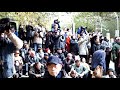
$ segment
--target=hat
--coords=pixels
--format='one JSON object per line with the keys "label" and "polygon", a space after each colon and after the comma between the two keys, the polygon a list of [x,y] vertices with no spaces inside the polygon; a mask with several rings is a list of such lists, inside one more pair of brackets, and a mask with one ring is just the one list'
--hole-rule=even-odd
{"label": "hat", "polygon": [[59,47],[57,47],[57,50],[61,50],[61,48]]}
{"label": "hat", "polygon": [[49,56],[48,53],[44,53],[44,56]]}
{"label": "hat", "polygon": [[120,38],[120,37],[117,37],[116,40],[119,40]]}
{"label": "hat", "polygon": [[113,72],[115,71],[111,68],[110,68],[107,70]]}
{"label": "hat", "polygon": [[60,58],[56,56],[50,56],[48,59],[47,64],[53,64],[51,63],[56,64],[62,64],[62,62]]}
{"label": "hat", "polygon": [[23,43],[26,44],[27,44],[27,43],[26,39]]}
{"label": "hat", "polygon": [[75,56],[75,61],[80,61],[80,56],[78,55]]}
{"label": "hat", "polygon": [[51,49],[47,48],[46,47],[45,52],[49,52],[47,51]]}

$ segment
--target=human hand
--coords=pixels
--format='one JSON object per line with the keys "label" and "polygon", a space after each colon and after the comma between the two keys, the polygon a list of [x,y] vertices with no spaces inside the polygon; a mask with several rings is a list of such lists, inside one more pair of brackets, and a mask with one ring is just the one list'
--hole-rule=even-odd
{"label": "human hand", "polygon": [[12,33],[10,29],[9,30],[5,30],[4,33],[8,36]]}
{"label": "human hand", "polygon": [[34,75],[38,78],[42,76],[39,74]]}

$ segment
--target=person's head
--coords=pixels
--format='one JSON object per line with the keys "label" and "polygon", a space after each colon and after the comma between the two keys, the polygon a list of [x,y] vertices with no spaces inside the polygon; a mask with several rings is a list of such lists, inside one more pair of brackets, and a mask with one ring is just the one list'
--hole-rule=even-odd
{"label": "person's head", "polygon": [[38,37],[39,35],[39,33],[38,32],[34,32],[36,33],[33,35]]}
{"label": "person's head", "polygon": [[72,54],[70,53],[67,54],[67,59],[70,59],[68,60],[72,59]]}
{"label": "person's head", "polygon": [[38,47],[38,52],[43,52],[42,46],[40,44]]}
{"label": "person's head", "polygon": [[23,44],[27,44],[28,43],[25,39],[23,42]]}
{"label": "person's head", "polygon": [[41,70],[40,69],[42,65],[40,62],[35,62],[34,66],[37,70]]}
{"label": "person's head", "polygon": [[20,52],[18,48],[17,51],[16,49],[14,53],[15,57],[16,57],[20,55]]}
{"label": "person's head", "polygon": [[28,49],[29,49],[29,45],[26,40],[25,42],[24,40],[23,44],[23,48]]}
{"label": "person's head", "polygon": [[62,53],[62,49],[61,48],[57,48],[57,53]]}
{"label": "person's head", "polygon": [[81,27],[81,33],[80,31],[81,36],[85,31],[85,28],[83,27]]}
{"label": "person's head", "polygon": [[44,53],[44,57],[46,61],[47,59],[48,61],[49,55],[48,53]]}
{"label": "person's head", "polygon": [[77,67],[79,67],[81,62],[80,60],[80,56],[78,55],[76,56],[75,57],[75,63]]}
{"label": "person's head", "polygon": [[75,35],[73,35],[72,38],[74,41],[76,39]]}
{"label": "person's head", "polygon": [[30,54],[31,57],[35,57],[35,51],[31,51]]}
{"label": "person's head", "polygon": [[116,42],[118,37],[115,37],[114,40],[114,42]]}
{"label": "person's head", "polygon": [[50,49],[48,48],[46,48],[45,51],[47,53],[51,53]]}
{"label": "person's head", "polygon": [[100,49],[105,50],[106,50],[106,47],[102,45],[101,44]]}
{"label": "person's head", "polygon": [[120,43],[120,37],[117,37],[116,40],[117,43]]}
{"label": "person's head", "polygon": [[104,37],[104,41],[108,41],[107,37]]}
{"label": "person's head", "polygon": [[53,32],[56,37],[60,35],[59,31],[57,30],[56,30]]}
{"label": "person's head", "polygon": [[96,44],[100,43],[100,39],[99,36],[96,36],[95,41]]}
{"label": "person's head", "polygon": [[65,52],[66,51],[65,48],[62,48],[62,52]]}
{"label": "person's head", "polygon": [[4,33],[0,33],[0,37],[3,38],[4,38],[5,34]]}
{"label": "person's head", "polygon": [[62,63],[61,59],[56,56],[53,56],[49,57],[49,58],[47,62],[47,68],[50,75],[56,77],[58,75],[62,68]]}
{"label": "person's head", "polygon": [[109,68],[107,72],[107,74],[112,76],[113,74],[114,76],[114,70],[111,68]]}
{"label": "person's head", "polygon": [[86,63],[86,59],[85,58],[81,58],[82,63]]}
{"label": "person's head", "polygon": [[58,28],[58,24],[54,24],[54,29],[57,30]]}
{"label": "person's head", "polygon": [[32,51],[34,50],[30,47],[28,50],[29,56],[31,52]]}
{"label": "person's head", "polygon": [[76,73],[77,74],[75,70],[72,70],[70,73],[71,78],[72,77],[76,77]]}

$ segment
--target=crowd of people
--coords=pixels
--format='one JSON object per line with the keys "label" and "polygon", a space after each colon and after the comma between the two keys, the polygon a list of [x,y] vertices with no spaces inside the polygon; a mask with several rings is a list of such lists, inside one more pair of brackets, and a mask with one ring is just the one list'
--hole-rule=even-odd
{"label": "crowd of people", "polygon": [[[31,26],[33,25],[26,25],[25,28],[21,25],[20,24],[19,30],[16,35],[15,30],[14,33],[19,39],[15,44],[20,47],[14,49],[13,50],[11,45],[8,46],[10,49],[7,48],[7,50],[11,50],[9,52],[12,50],[14,52],[14,56],[13,61],[14,59],[13,65],[14,63],[13,70],[13,74],[12,78],[21,78],[25,77],[30,78],[119,78],[120,72],[120,64],[119,60],[120,56],[120,37],[115,37],[113,42],[106,37],[103,36],[102,33],[98,32],[87,32],[87,27],[83,27],[81,26],[77,31],[75,35],[71,33],[69,28],[62,30],[59,24],[58,20],[55,20],[52,26],[50,31],[45,30],[41,25]],[[110,69],[109,66],[111,59],[115,64],[115,69],[114,71],[111,67]],[[3,34],[2,32],[1,37],[5,37],[5,36],[4,32]],[[22,42],[20,41],[23,41],[23,45],[21,48]],[[3,69],[2,67],[1,70]]]}

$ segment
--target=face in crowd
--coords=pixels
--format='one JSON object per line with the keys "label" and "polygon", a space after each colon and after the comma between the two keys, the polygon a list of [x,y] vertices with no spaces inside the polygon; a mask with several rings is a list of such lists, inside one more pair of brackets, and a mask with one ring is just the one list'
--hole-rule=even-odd
{"label": "face in crowd", "polygon": [[50,75],[56,77],[58,75],[62,68],[62,65],[60,64],[56,64],[52,63],[48,65],[47,64],[48,71]]}

